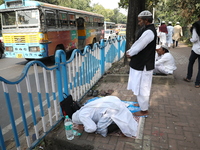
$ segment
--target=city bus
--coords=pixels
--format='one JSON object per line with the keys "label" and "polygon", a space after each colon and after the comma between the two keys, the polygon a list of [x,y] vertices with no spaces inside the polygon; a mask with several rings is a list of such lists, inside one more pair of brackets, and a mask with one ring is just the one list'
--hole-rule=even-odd
{"label": "city bus", "polygon": [[90,45],[95,43],[103,39],[104,35],[104,18],[102,15],[94,13],[51,4],[46,3],[37,1],[27,0],[4,0],[4,4],[0,6],[1,21],[2,29],[2,34],[4,42],[5,50],[5,56],[12,58],[25,58],[26,60],[39,59],[50,57],[54,58],[56,50],[61,49],[66,52],[71,51],[75,49],[83,49],[85,45]]}

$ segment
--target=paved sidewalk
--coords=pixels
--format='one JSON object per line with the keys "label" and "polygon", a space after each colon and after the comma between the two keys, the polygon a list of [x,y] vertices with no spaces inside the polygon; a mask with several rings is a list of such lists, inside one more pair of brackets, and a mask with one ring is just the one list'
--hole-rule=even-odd
{"label": "paved sidewalk", "polygon": [[[47,136],[47,140],[53,138],[57,140],[64,140],[70,143],[81,145],[85,144],[93,146],[95,150],[171,150],[199,150],[200,148],[200,89],[194,87],[194,82],[188,83],[182,80],[186,75],[188,60],[190,54],[191,48],[184,45],[180,43],[180,47],[176,48],[170,50],[176,61],[177,69],[174,74],[175,81],[174,84],[158,84],[154,83],[152,87],[150,103],[149,116],[145,119],[144,128],[141,139],[136,139],[124,137],[110,135],[105,138],[99,135],[95,134],[87,134],[84,131],[80,137],[75,137],[75,139],[70,142],[66,140],[63,124],[58,127]],[[136,101],[136,97],[132,93],[131,91],[126,90],[127,82],[121,83],[123,82],[99,82],[97,89],[100,90],[104,90],[113,89],[114,91],[113,95],[118,96],[121,100],[132,101]],[[193,79],[194,81],[196,76],[197,70],[197,61],[194,66],[194,75]],[[83,150],[84,148],[80,149]]]}

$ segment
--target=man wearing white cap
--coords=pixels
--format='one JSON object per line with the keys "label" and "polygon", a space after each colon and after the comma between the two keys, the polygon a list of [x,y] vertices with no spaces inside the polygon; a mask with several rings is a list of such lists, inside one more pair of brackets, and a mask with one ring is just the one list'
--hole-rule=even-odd
{"label": "man wearing white cap", "polygon": [[152,83],[152,78],[155,60],[155,56],[156,42],[157,34],[154,26],[152,23],[153,20],[152,13],[146,10],[141,12],[138,16],[138,25],[140,26],[144,26],[144,27],[138,34],[136,38],[136,40],[129,50],[127,50],[126,55],[127,57],[131,59],[130,62],[130,69],[128,83],[127,89],[133,91],[134,95],[136,95],[141,111],[134,113],[135,116],[141,116],[148,115],[149,100],[151,87]]}
{"label": "man wearing white cap", "polygon": [[168,33],[167,27],[164,20],[163,22],[162,20],[161,25],[159,28],[159,32],[158,35],[160,39],[161,44],[164,45],[166,44],[166,36]]}
{"label": "man wearing white cap", "polygon": [[158,55],[157,55],[158,57],[156,58],[155,65],[154,74],[173,74],[173,71],[176,70],[177,66],[176,68],[174,57],[171,54],[168,49],[168,46],[164,45],[160,46],[158,49],[158,46],[156,50]]}
{"label": "man wearing white cap", "polygon": [[179,40],[182,35],[183,37],[182,28],[183,27],[181,27],[179,22],[178,21],[174,27],[173,41],[173,49],[176,45],[177,48],[178,44],[178,40]]}
{"label": "man wearing white cap", "polygon": [[170,49],[172,42],[173,44],[172,35],[173,37],[174,27],[172,26],[172,22],[170,21],[169,20],[167,28],[168,32],[167,36],[166,40],[167,38],[167,45]]}

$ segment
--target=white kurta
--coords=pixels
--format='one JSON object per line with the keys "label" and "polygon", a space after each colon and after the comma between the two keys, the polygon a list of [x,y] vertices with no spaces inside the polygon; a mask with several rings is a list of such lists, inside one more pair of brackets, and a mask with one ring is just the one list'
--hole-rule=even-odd
{"label": "white kurta", "polygon": [[192,38],[190,40],[193,44],[192,49],[196,54],[200,55],[200,38],[197,33],[195,27],[192,31]]}
{"label": "white kurta", "polygon": [[174,27],[172,26],[167,26],[168,33],[167,36],[167,43],[169,48],[173,42],[172,38],[173,34],[173,31]]}
{"label": "white kurta", "polygon": [[163,32],[161,32],[159,33],[160,41],[162,44],[163,45],[167,44],[166,43],[166,36],[167,34]]}
{"label": "white kurta", "polygon": [[173,74],[173,71],[176,70],[177,66],[176,68],[174,57],[170,54],[172,53],[164,53],[163,55],[159,56],[155,62],[155,66],[154,73],[160,73],[169,74]]}
{"label": "white kurta", "polygon": [[92,133],[92,132],[96,132],[100,134],[105,137],[107,134],[107,127],[113,122],[115,122],[122,132],[122,133],[128,137],[131,137],[136,136],[138,123],[134,119],[132,114],[125,105],[125,103],[121,101],[118,97],[114,96],[107,96],[98,99],[86,104],[79,110],[75,112],[72,116],[72,121],[77,124],[83,124],[85,132]]}
{"label": "white kurta", "polygon": [[[141,110],[146,111],[144,110],[148,110],[149,102],[150,91],[152,83],[152,79],[153,71],[154,70],[146,71],[146,66],[143,71],[140,71],[130,68],[128,83],[127,89],[130,90],[132,90],[135,95],[137,95],[137,100],[140,106]],[[127,52],[130,56],[136,55],[137,54],[145,48],[148,44],[154,40],[154,33],[150,30],[146,30],[141,36],[132,46]]]}

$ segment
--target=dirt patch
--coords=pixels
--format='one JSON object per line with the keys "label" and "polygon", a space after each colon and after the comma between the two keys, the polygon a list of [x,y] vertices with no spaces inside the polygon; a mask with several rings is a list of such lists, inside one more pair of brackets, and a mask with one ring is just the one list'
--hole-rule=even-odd
{"label": "dirt patch", "polygon": [[124,56],[122,59],[112,64],[112,67],[105,73],[108,74],[128,74],[129,72],[130,67],[129,67],[128,63],[129,65],[129,61],[125,66],[124,60]]}

